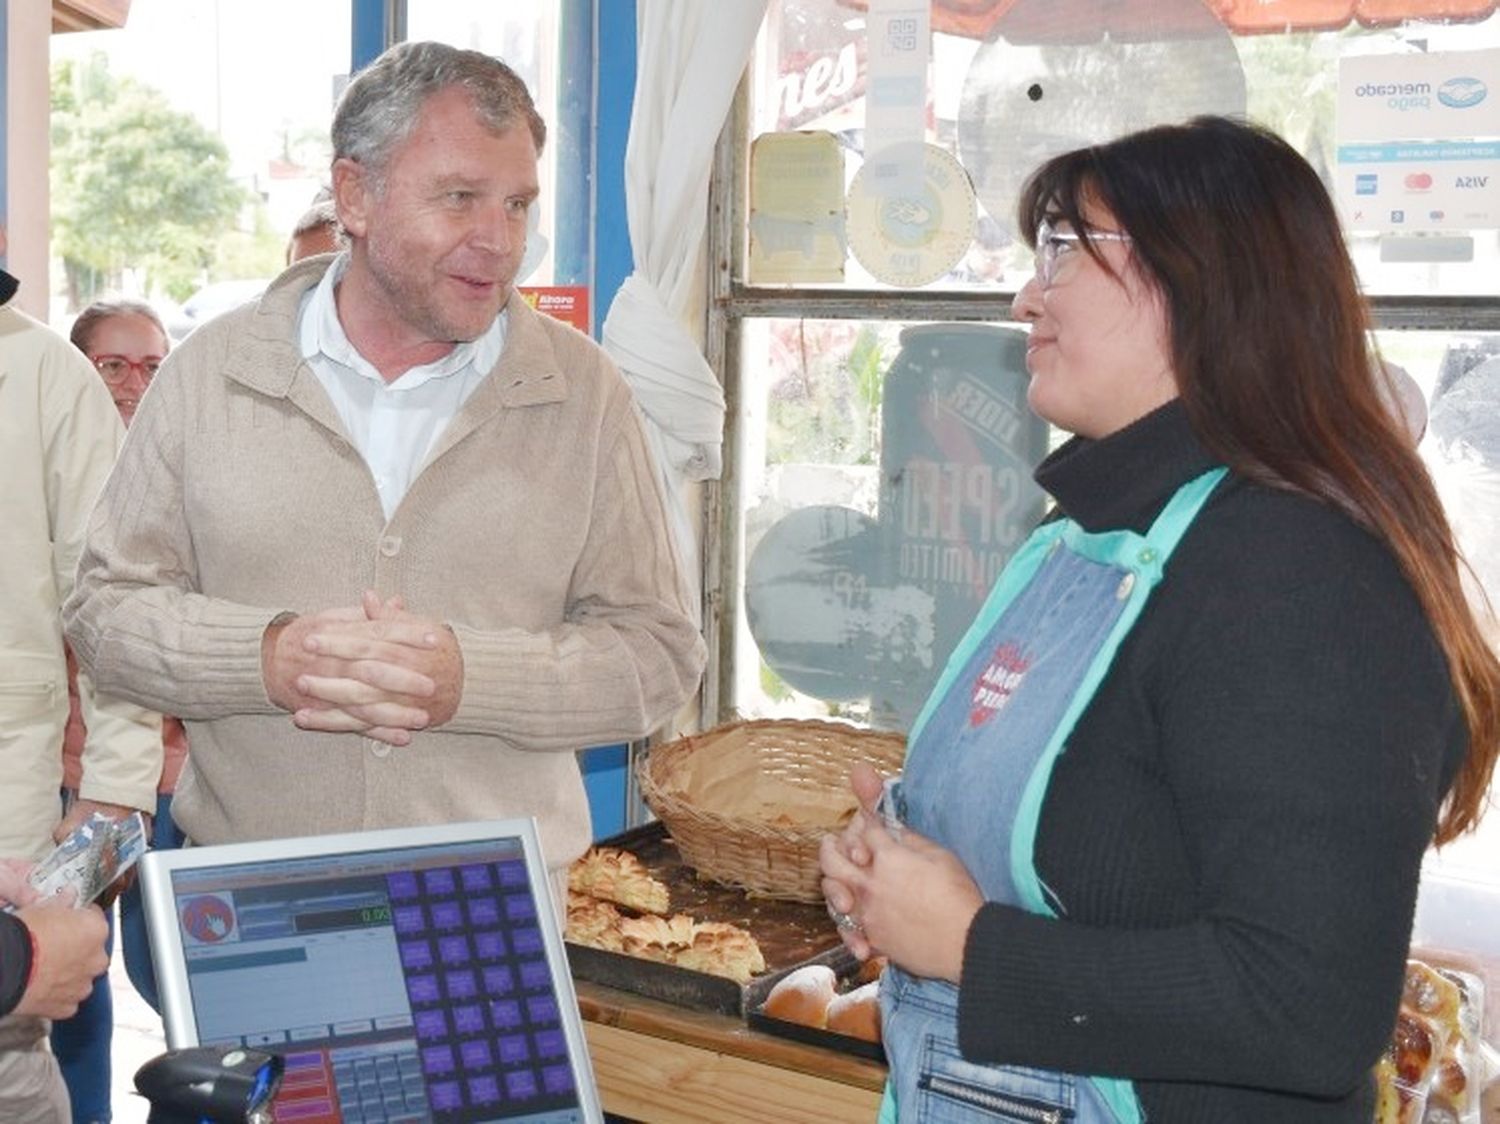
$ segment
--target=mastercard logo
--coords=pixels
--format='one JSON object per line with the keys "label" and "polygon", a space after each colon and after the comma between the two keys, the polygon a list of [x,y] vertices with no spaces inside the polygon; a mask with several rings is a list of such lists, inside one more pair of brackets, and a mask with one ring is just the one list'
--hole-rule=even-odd
{"label": "mastercard logo", "polygon": [[1433,178],[1431,174],[1423,172],[1424,173],[1412,173],[1407,175],[1404,180],[1404,184],[1407,190],[1414,191],[1426,191],[1431,189],[1433,185]]}

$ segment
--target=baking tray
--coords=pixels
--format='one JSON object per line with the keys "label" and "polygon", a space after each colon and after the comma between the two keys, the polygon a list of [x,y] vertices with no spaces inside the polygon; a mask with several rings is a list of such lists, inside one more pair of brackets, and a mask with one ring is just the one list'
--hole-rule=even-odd
{"label": "baking tray", "polygon": [[852,960],[823,906],[748,896],[744,890],[697,879],[691,868],[686,866],[662,823],[657,821],[600,841],[598,845],[630,850],[669,890],[671,912],[689,913],[695,920],[733,923],[749,931],[760,945],[768,970],[743,985],[727,978],[567,942],[566,951],[575,978],[691,1008],[740,1017],[760,1005],[775,982],[792,969],[808,963]]}
{"label": "baking tray", "polygon": [[[880,1043],[765,1014],[764,1002],[772,987],[787,972],[778,972],[770,987],[765,988],[754,1003],[746,1007],[746,1019],[748,1026],[757,1031],[849,1054],[885,1064],[886,1056]],[[840,993],[858,986],[856,978],[864,967],[841,942],[836,949],[809,962],[825,964],[835,972]]]}
{"label": "baking tray", "polygon": [[764,1014],[758,1004],[747,1011],[746,1020],[750,1028],[758,1031],[833,1050],[885,1064],[886,1057],[881,1044]]}

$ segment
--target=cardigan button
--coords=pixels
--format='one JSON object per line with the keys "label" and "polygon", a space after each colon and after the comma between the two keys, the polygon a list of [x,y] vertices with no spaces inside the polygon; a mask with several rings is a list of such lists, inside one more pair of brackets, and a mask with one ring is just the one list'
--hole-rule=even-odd
{"label": "cardigan button", "polygon": [[386,535],[381,538],[378,549],[382,556],[392,558],[398,555],[401,549],[402,543],[401,537],[397,535]]}
{"label": "cardigan button", "polygon": [[389,756],[392,750],[392,746],[390,744],[370,738],[365,738],[364,741],[368,746],[372,755],[379,759],[383,759]]}

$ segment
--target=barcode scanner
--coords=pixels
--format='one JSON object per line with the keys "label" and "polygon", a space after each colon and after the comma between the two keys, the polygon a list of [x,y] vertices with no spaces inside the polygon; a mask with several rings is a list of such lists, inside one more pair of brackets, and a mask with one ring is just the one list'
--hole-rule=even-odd
{"label": "barcode scanner", "polygon": [[135,1074],[136,1091],[150,1102],[149,1124],[272,1124],[271,1103],[283,1077],[284,1063],[281,1057],[264,1052],[236,1047],[193,1047],[170,1050],[144,1064]]}

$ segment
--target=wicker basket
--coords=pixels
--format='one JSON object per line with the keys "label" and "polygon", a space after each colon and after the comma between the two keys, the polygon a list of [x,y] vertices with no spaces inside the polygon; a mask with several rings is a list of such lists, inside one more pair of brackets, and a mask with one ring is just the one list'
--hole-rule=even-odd
{"label": "wicker basket", "polygon": [[[644,800],[667,827],[685,861],[704,878],[744,888],[752,894],[786,900],[822,902],[817,848],[830,826],[758,821],[686,802],[677,785],[692,770],[693,753],[712,747],[747,758],[743,765],[752,772],[746,783],[773,781],[806,796],[810,803],[826,804],[847,796],[851,810],[855,803],[847,785],[852,762],[865,760],[884,775],[899,771],[905,754],[904,736],[815,721],[762,720],[732,723],[653,748],[636,769]],[[737,734],[730,751],[724,738]]]}

